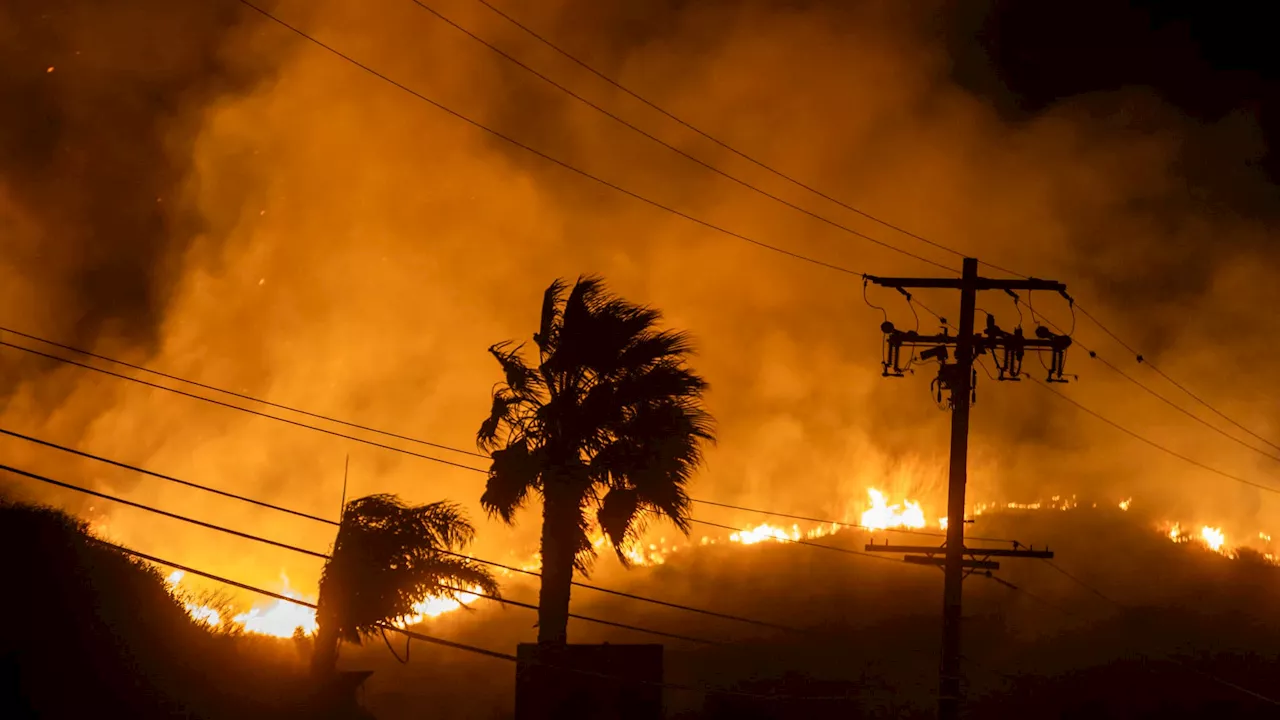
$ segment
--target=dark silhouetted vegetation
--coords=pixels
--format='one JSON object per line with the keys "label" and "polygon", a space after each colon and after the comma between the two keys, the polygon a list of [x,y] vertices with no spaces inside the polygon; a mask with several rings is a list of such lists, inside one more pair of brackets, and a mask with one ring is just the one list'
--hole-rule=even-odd
{"label": "dark silhouetted vegetation", "polygon": [[213,633],[193,620],[171,594],[158,570],[90,539],[86,524],[52,508],[0,502],[0,577],[4,577],[4,591],[0,593],[0,613],[6,628],[0,635],[0,716],[7,718],[174,718],[262,718],[315,717],[309,698],[310,685],[297,660],[280,651],[279,644]]}
{"label": "dark silhouetted vegetation", "polygon": [[580,278],[571,288],[558,279],[545,291],[539,328],[533,339],[538,351],[536,365],[528,365],[520,353],[523,346],[501,343],[489,348],[503,369],[504,379],[493,392],[491,413],[478,432],[478,445],[494,457],[481,505],[509,523],[531,494],[540,495],[544,509],[541,539],[542,579],[539,602],[539,642],[566,642],[569,601],[573,571],[587,572],[595,553],[588,535],[595,520],[625,564],[624,549],[641,536],[647,518],[664,515],[687,534],[690,502],[684,487],[700,461],[703,443],[713,440],[712,419],[701,407],[706,382],[685,365],[693,347],[686,332],[656,330],[661,313],[611,296],[598,278]]}
{"label": "dark silhouetted vegetation", "polygon": [[312,668],[319,677],[334,673],[340,639],[357,644],[389,622],[413,613],[413,604],[427,597],[460,598],[461,592],[450,588],[478,589],[496,597],[499,593],[496,581],[485,567],[457,554],[474,540],[474,528],[456,505],[442,501],[415,506],[406,504],[393,495],[379,494],[356,499],[346,504],[331,558],[326,562],[320,583],[317,619],[319,625]]}

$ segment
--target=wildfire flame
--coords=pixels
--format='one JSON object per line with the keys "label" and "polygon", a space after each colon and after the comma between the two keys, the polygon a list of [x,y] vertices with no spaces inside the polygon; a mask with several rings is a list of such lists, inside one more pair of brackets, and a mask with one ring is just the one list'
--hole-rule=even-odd
{"label": "wildfire flame", "polygon": [[926,523],[924,514],[919,503],[904,499],[903,504],[888,505],[884,495],[881,491],[872,488],[867,490],[871,501],[871,507],[862,514],[860,524],[867,528],[880,530],[897,527],[914,528],[924,528]]}
{"label": "wildfire flame", "polygon": [[[277,598],[267,604],[255,607],[233,617],[231,621],[245,632],[281,638],[290,638],[299,633],[312,636],[318,629],[316,610]],[[408,627],[459,609],[476,601],[483,588],[475,586],[468,589],[474,592],[460,593],[458,599],[436,597],[426,598],[412,605],[412,614],[401,618],[393,623],[399,627]],[[220,627],[224,621],[217,610],[211,607],[184,601],[184,608],[193,619],[215,628]],[[185,576],[184,572],[175,569],[165,580],[171,592],[177,594],[179,585]],[[281,594],[289,598],[309,600],[301,594],[290,589],[287,576],[282,576],[284,587]]]}
{"label": "wildfire flame", "polygon": [[750,545],[769,540],[781,541],[796,540],[800,539],[798,528],[794,526],[790,534],[782,528],[763,523],[754,528],[730,534],[729,541],[746,545]]}
{"label": "wildfire flame", "polygon": [[[400,619],[393,624],[399,627],[404,627],[419,624],[429,618],[434,618],[470,605],[481,596],[471,593],[460,593],[458,599],[439,597],[426,598],[413,605],[413,614]],[[476,593],[482,592],[483,588],[474,586],[469,589]]]}
{"label": "wildfire flame", "polygon": [[[246,632],[284,638],[300,633],[311,635],[317,631],[316,610],[278,599],[233,617],[230,621]],[[869,487],[870,507],[861,514],[861,526],[875,530],[898,528],[918,529],[926,526],[925,515],[920,503],[904,498],[900,504],[889,505],[885,492]],[[727,542],[745,546],[768,542],[790,542],[833,535],[844,527],[832,521],[803,530],[797,523],[787,527],[763,523],[751,528],[730,533]],[[669,544],[665,536],[651,542],[637,542],[622,551],[633,565],[654,566],[665,563],[669,555],[691,547],[714,545],[727,539],[703,536],[692,544]],[[1207,549],[1229,558],[1238,557],[1222,528],[1202,524],[1198,534],[1189,532],[1177,521],[1162,525],[1162,533],[1175,544],[1196,541]],[[424,599],[413,605],[412,613],[393,622],[399,627],[405,627],[458,610],[475,602],[482,588],[473,587],[456,599],[435,597]],[[1070,510],[1080,507],[1075,496],[1052,496],[1050,501],[982,503],[974,504],[975,517],[991,510]],[[224,620],[215,608],[184,601],[184,606],[191,618],[215,628],[223,625]],[[164,580],[174,595],[186,574],[180,570],[174,570]],[[530,561],[519,564],[522,569],[536,571],[541,568],[540,556],[535,553]],[[307,599],[289,588],[287,577],[282,577],[286,598]],[[592,538],[593,547],[601,551],[608,541],[602,535]],[[1122,511],[1129,511],[1133,500],[1130,496],[1117,504]],[[1270,544],[1272,537],[1265,531],[1256,534],[1264,544]],[[939,517],[937,523],[944,531],[948,525],[948,517]],[[1264,556],[1269,562],[1280,564],[1276,556],[1266,552]]]}
{"label": "wildfire flame", "polygon": [[[211,607],[183,600],[183,606],[187,613],[195,620],[216,628],[220,626],[222,622],[220,614],[217,610]],[[185,571],[175,570],[164,579],[171,593],[177,596],[178,587],[185,575]]]}
{"label": "wildfire flame", "polygon": [[[256,607],[233,618],[233,622],[241,626],[246,632],[284,638],[292,637],[299,631],[307,635],[313,635],[318,627],[315,609],[277,599],[265,607]],[[286,588],[281,594],[287,597],[301,600],[305,599],[302,595],[288,589],[286,581]]]}
{"label": "wildfire flame", "polygon": [[1221,529],[1205,526],[1201,528],[1201,539],[1205,545],[1216,552],[1223,553],[1226,542],[1226,538]]}

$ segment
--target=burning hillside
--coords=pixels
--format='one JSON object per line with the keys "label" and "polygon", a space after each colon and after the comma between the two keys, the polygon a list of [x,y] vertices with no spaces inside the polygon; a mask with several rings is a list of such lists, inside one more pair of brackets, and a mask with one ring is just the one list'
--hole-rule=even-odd
{"label": "burning hillside", "polygon": [[[940,532],[946,529],[947,519],[944,515],[929,527],[921,502],[907,498],[891,504],[887,492],[868,487],[866,507],[854,521],[781,525],[761,523],[740,531],[709,535],[685,542],[671,542],[665,535],[627,547],[623,552],[632,565],[640,568],[661,566],[682,554],[696,553],[699,548],[740,546],[813,540],[855,534],[858,539],[893,530]],[[220,630],[238,629],[248,633],[283,638],[316,633],[316,610],[278,599],[259,602],[243,612],[224,618],[218,609],[189,600],[182,586],[183,571],[172,571],[166,581],[193,619]],[[1152,530],[1175,543],[1195,543],[1226,558],[1237,558],[1241,549],[1257,551],[1265,561],[1280,565],[1273,552],[1269,533],[1244,534],[1248,541],[1233,543],[1222,529],[1204,524],[1188,531],[1181,522],[1156,522]],[[1099,508],[1097,503],[1082,504],[1076,496],[1055,495],[1043,500],[1015,502],[975,502],[973,516],[990,518],[996,515],[1043,512],[1064,512]],[[427,597],[414,604],[412,614],[395,621],[400,628],[416,625],[476,603],[481,597],[467,593],[456,599]],[[313,603],[316,597],[300,594],[283,575],[277,593]],[[1127,514],[1133,506],[1133,498],[1102,506]],[[541,564],[536,553],[520,566],[522,570],[536,572]],[[597,535],[592,542],[598,551],[605,547],[605,538]],[[504,569],[498,574],[509,579],[523,577]],[[988,540],[973,546],[992,545]]]}

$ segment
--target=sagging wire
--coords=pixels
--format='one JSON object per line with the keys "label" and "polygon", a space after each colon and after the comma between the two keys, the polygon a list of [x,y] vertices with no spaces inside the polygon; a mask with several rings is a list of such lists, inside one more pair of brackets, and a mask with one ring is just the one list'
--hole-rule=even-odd
{"label": "sagging wire", "polygon": [[386,632],[386,628],[380,628],[382,638],[388,649],[399,664],[405,665],[409,663],[410,657],[411,637],[406,634],[406,645],[403,659],[399,656],[390,642]]}
{"label": "sagging wire", "polygon": [[915,332],[919,332],[920,326],[920,319],[915,307],[915,303],[911,294],[911,293],[902,288],[896,288],[905,298],[913,315],[915,325],[914,330]]}
{"label": "sagging wire", "polygon": [[1018,327],[1024,326],[1024,316],[1021,307],[1021,301],[1017,293],[1012,290],[1006,289],[1005,292],[1013,299],[1015,310],[1017,311],[1019,319],[1018,323]]}
{"label": "sagging wire", "polygon": [[984,372],[991,381],[996,381],[996,379],[991,372],[984,361],[984,358],[978,357],[976,360],[976,364],[980,366]]}
{"label": "sagging wire", "polygon": [[[887,325],[889,321],[887,310],[883,307],[875,304],[870,301],[867,293],[867,289],[869,284],[869,278],[864,275],[862,292],[864,301],[868,307],[878,310],[882,313],[883,322]],[[889,363],[888,350],[886,346],[882,343],[882,350],[881,365],[887,368]]]}
{"label": "sagging wire", "polygon": [[867,292],[867,288],[870,280],[865,276],[863,278],[863,293],[864,302],[870,307],[881,312],[885,322],[888,322],[888,315],[886,310],[884,307],[876,305],[870,301]]}

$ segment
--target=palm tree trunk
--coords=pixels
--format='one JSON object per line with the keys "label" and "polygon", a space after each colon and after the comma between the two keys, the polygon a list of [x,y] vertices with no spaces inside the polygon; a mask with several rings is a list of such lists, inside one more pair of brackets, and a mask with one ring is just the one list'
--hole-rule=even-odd
{"label": "palm tree trunk", "polygon": [[336,669],[339,637],[336,623],[320,621],[318,628],[312,659],[312,673],[319,680],[326,680],[332,676]]}
{"label": "palm tree trunk", "polygon": [[541,535],[541,550],[542,562],[539,601],[539,624],[538,643],[544,643],[567,644],[567,627],[574,557],[573,543],[571,537],[577,526],[577,505],[549,487],[544,497],[543,521]]}

